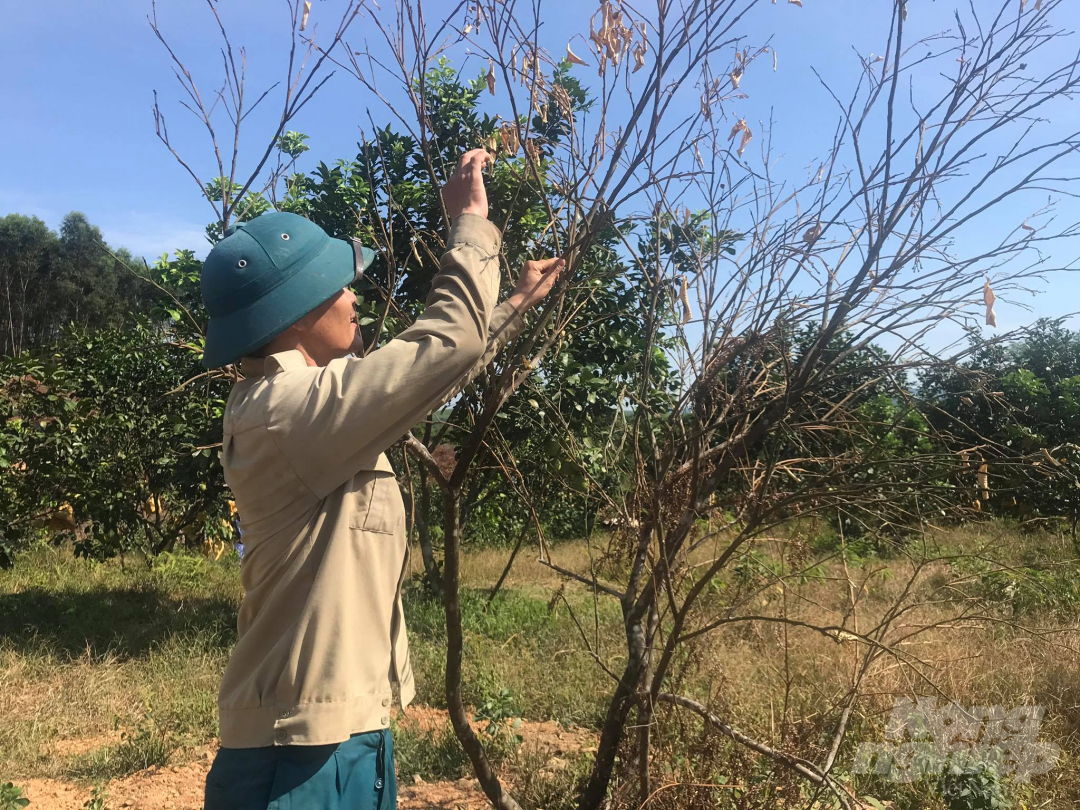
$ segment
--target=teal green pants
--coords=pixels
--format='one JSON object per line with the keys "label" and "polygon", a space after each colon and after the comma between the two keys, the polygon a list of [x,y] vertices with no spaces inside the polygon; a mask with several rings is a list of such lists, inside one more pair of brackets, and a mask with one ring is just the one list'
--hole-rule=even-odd
{"label": "teal green pants", "polygon": [[397,810],[397,801],[392,742],[389,730],[355,734],[340,744],[316,746],[284,746],[248,749],[220,749],[207,777],[204,810],[390,810]]}

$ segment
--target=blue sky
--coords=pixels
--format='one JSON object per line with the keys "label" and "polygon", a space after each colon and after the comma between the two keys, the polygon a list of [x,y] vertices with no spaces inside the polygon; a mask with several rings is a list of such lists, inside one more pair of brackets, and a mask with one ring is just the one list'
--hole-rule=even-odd
{"label": "blue sky", "polygon": [[[148,26],[149,0],[40,3],[0,0],[0,12],[8,33],[0,85],[6,112],[0,143],[7,164],[0,178],[0,215],[13,212],[36,215],[55,228],[67,211],[80,210],[101,228],[108,242],[151,257],[183,246],[205,251],[203,229],[211,211],[191,180],[154,136],[151,107],[155,88],[162,99],[172,134],[186,155],[209,156],[205,135],[176,103],[180,93],[165,52]],[[759,6],[745,26],[748,43],[760,43],[771,35],[780,68],[774,75],[769,57],[754,65],[742,82],[750,98],[743,113],[751,123],[772,113],[776,121],[774,141],[792,177],[805,177],[805,167],[824,151],[837,122],[834,108],[809,67],[840,85],[851,85],[859,69],[853,49],[866,54],[881,46],[889,18],[886,0],[805,0],[803,9],[782,1]],[[300,168],[352,154],[369,107],[378,124],[390,119],[357,81],[339,72],[292,126],[310,135],[311,148]],[[249,93],[267,86],[283,72],[288,38],[284,4],[271,0],[220,0],[219,6],[236,44],[248,48]],[[201,0],[158,0],[159,21],[171,41],[208,92],[219,73],[218,43],[209,13]],[[543,43],[556,53],[573,34],[585,32],[596,4],[577,0],[545,0]],[[911,21],[926,33],[949,26],[954,1],[910,0]],[[1058,315],[1072,310],[1080,284],[1064,278],[1053,282],[1053,294],[1035,298],[1036,314]],[[337,0],[315,0],[312,19],[327,25],[336,19]],[[1000,225],[1013,227],[1030,212],[1019,206],[1000,214]],[[1034,317],[1004,304],[998,317],[1017,325]],[[1073,261],[1080,248],[1075,244],[1056,257],[1063,264]],[[253,117],[252,130],[265,130],[271,119]],[[350,38],[356,43],[369,33],[356,26]],[[1080,12],[1064,7],[1076,19],[1060,21],[1066,25],[1080,22]],[[445,3],[427,0],[429,17]],[[206,178],[215,173],[204,160],[200,168]],[[582,68],[586,80],[596,73]],[[263,113],[272,115],[270,99]],[[481,69],[476,60],[468,72]]]}

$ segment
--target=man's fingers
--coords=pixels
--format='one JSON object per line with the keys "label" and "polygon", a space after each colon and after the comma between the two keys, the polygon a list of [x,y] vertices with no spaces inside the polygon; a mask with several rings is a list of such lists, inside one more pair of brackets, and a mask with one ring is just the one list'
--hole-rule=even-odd
{"label": "man's fingers", "polygon": [[474,171],[480,172],[486,164],[492,160],[491,156],[485,149],[475,149],[467,152],[463,155],[459,167],[459,171],[465,172]]}
{"label": "man's fingers", "polygon": [[554,270],[561,270],[565,265],[565,259],[557,257],[532,261],[533,266],[542,273],[546,274]]}

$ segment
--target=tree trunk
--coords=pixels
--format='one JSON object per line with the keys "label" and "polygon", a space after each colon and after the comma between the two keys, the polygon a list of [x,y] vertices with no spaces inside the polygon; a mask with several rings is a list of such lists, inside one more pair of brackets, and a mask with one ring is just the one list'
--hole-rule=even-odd
{"label": "tree trunk", "polygon": [[[578,810],[598,810],[604,802],[610,782],[616,756],[630,708],[635,702],[635,696],[645,668],[646,649],[645,630],[639,620],[627,628],[628,660],[615,691],[609,703],[589,780],[579,800]],[[632,604],[624,606],[624,614],[629,618]]]}
{"label": "tree trunk", "polygon": [[488,595],[485,605],[485,612],[500,590],[511,569],[514,562],[529,532],[529,524],[526,524],[521,533],[505,567],[496,583]]}
{"label": "tree trunk", "polygon": [[430,489],[428,483],[428,475],[424,466],[420,463],[419,468],[420,490],[420,508],[415,510],[418,542],[420,546],[425,573],[425,583],[428,590],[433,596],[441,597],[443,592],[442,574],[434,554],[431,542],[430,527],[428,523],[428,516],[430,512]]}
{"label": "tree trunk", "polygon": [[461,492],[452,488],[444,493],[444,539],[445,547],[444,562],[443,595],[447,629],[447,647],[445,690],[448,712],[457,737],[471,760],[478,781],[495,810],[521,810],[520,806],[504,790],[487,757],[482,744],[471,727],[461,695],[463,639],[459,600],[460,572],[459,558],[461,534]]}

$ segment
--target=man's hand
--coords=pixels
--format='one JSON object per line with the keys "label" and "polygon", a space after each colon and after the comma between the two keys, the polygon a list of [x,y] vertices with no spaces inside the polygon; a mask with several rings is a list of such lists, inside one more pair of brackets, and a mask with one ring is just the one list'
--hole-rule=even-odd
{"label": "man's hand", "polygon": [[537,305],[550,291],[565,265],[565,261],[559,258],[525,262],[517,284],[508,299],[521,314]]}
{"label": "man's hand", "polygon": [[455,171],[441,190],[447,214],[453,222],[463,213],[475,214],[486,219],[488,215],[488,201],[482,173],[484,166],[492,161],[492,157],[484,149],[474,149],[463,155]]}

